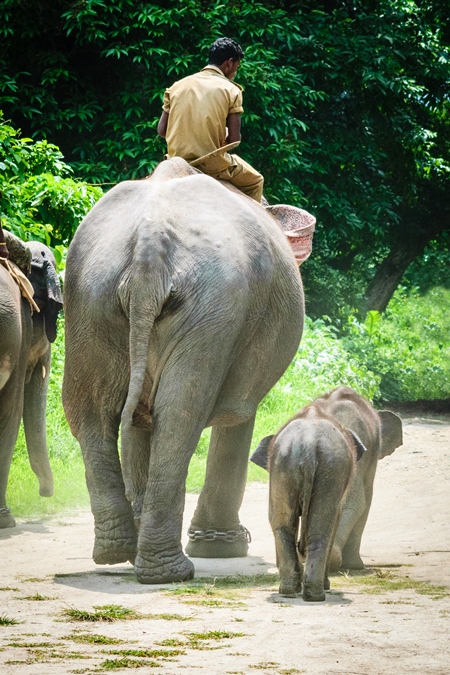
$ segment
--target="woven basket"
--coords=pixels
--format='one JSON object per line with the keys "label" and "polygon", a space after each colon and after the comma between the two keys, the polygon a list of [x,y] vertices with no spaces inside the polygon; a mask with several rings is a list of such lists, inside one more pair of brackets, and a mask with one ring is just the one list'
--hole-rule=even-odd
{"label": "woven basket", "polygon": [[265,207],[275,218],[286,236],[291,247],[298,265],[304,262],[310,256],[312,249],[312,241],[315,228],[316,218],[306,211],[302,209],[288,205],[281,204],[277,205]]}

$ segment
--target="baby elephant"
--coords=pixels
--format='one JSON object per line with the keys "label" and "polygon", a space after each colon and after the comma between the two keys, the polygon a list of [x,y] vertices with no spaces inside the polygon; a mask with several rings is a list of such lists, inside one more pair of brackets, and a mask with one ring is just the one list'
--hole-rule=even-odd
{"label": "baby elephant", "polygon": [[[311,601],[325,600],[324,590],[329,588],[328,569],[364,567],[359,552],[362,535],[370,507],[377,461],[402,444],[402,426],[399,417],[388,411],[377,412],[367,401],[348,387],[338,387],[298,412],[276,435],[264,438],[250,459],[270,472],[270,493],[269,516],[275,539],[278,565],[281,579],[280,590],[281,595],[293,596],[300,591],[303,583],[303,599]],[[298,549],[301,556],[306,557],[304,580],[302,566],[297,557],[298,524],[301,515],[301,528]]]}
{"label": "baby elephant", "polygon": [[[366,449],[352,432],[344,428],[314,403],[299,411],[276,435],[263,439],[251,459],[259,465],[265,465],[268,453],[270,475],[269,518],[275,539],[277,560],[280,576],[280,595],[294,597],[301,592],[303,583],[303,599],[309,601],[325,601],[325,590],[330,587],[327,575],[328,560],[346,492],[352,479],[356,462]],[[306,559],[304,573],[298,554]],[[301,527],[297,553],[297,541],[300,515]]]}

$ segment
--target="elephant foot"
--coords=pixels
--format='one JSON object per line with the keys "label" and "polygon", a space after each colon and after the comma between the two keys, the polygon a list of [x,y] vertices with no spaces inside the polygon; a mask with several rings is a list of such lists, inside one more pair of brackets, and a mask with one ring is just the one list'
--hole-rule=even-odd
{"label": "elephant foot", "polygon": [[337,572],[342,566],[342,555],[340,549],[335,546],[333,546],[331,551],[329,560],[328,565],[328,570],[331,572]]}
{"label": "elephant foot", "polygon": [[145,557],[139,553],[136,558],[135,566],[135,570],[138,582],[144,584],[163,584],[186,581],[194,578],[195,570],[193,563],[180,551],[173,560],[168,561],[169,556],[165,553],[163,557],[160,556]]}
{"label": "elephant foot", "polygon": [[95,563],[103,565],[110,565],[128,562],[134,563],[136,555],[137,542],[117,541],[111,542],[95,540],[95,542],[92,556]]}
{"label": "elephant foot", "polygon": [[303,600],[307,602],[321,602],[326,600],[325,592],[322,590],[318,591],[317,589],[311,589],[305,586],[304,585],[303,592]]}
{"label": "elephant foot", "polygon": [[33,467],[34,472],[35,472],[38,479],[39,485],[39,495],[43,497],[49,497],[53,496],[54,492],[54,481],[52,472],[49,465],[46,467],[41,467],[39,468]]}
{"label": "elephant foot", "polygon": [[53,481],[51,484],[43,483],[40,484],[39,495],[43,497],[52,497],[54,493]]}
{"label": "elephant foot", "polygon": [[228,558],[245,557],[248,552],[248,545],[251,540],[251,536],[249,532],[242,524],[238,530],[232,530],[222,531],[210,529],[206,530],[201,530],[191,526],[188,531],[189,541],[186,547],[186,552],[190,557],[207,558]]}
{"label": "elephant foot", "polygon": [[[111,521],[100,524],[96,523],[95,530],[95,540],[93,552],[93,559],[96,564],[109,564],[109,565],[127,562],[134,563],[137,550],[137,534],[133,519],[125,518],[120,524],[113,526]],[[105,530],[108,528],[112,533],[108,536]]]}
{"label": "elephant foot", "polygon": [[9,508],[5,507],[0,509],[0,529],[12,528],[16,526],[15,518],[11,515]]}
{"label": "elephant foot", "polygon": [[362,560],[358,552],[354,554],[344,554],[342,560],[340,568],[344,569],[361,570],[365,568],[364,562]]}
{"label": "elephant foot", "polygon": [[279,594],[285,597],[296,598],[301,592],[302,588],[302,584],[299,578],[294,579],[280,579]]}

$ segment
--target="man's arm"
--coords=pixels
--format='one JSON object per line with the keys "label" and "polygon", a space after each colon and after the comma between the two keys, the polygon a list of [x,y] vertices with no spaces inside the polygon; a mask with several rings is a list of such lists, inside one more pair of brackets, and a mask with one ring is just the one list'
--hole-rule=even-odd
{"label": "man's arm", "polygon": [[230,113],[227,118],[226,123],[228,130],[228,135],[226,141],[227,144],[236,142],[241,140],[241,113]]}
{"label": "man's arm", "polygon": [[165,138],[167,130],[169,115],[170,114],[164,111],[163,111],[160,118],[157,128],[157,132],[161,137]]}

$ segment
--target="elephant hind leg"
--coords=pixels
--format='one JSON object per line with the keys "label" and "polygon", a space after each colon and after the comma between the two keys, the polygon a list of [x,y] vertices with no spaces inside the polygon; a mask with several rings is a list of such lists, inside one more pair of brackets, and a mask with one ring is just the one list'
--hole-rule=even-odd
{"label": "elephant hind leg", "polygon": [[[248,463],[248,458],[255,418],[253,415],[247,422],[231,427],[213,427],[208,455],[205,482],[189,529],[190,540],[185,551],[192,557],[213,558],[243,557],[247,555],[249,533],[239,522],[239,512],[244,494]],[[209,530],[209,536],[204,534]]]}
{"label": "elephant hind leg", "polygon": [[97,564],[114,564],[128,561],[133,562],[136,554],[137,546],[137,534],[131,504],[126,497],[117,444],[119,419],[105,419],[105,414],[97,411],[98,419],[94,422],[92,411],[81,424],[78,439],[82,449],[86,472],[86,478],[95,524],[95,538],[93,558]]}
{"label": "elephant hind leg", "polygon": [[[114,564],[134,560],[137,547],[137,534],[130,502],[126,498],[118,449],[118,434],[121,412],[126,394],[128,372],[123,366],[123,354],[111,350],[107,344],[94,342],[89,350],[68,351],[66,359],[63,392],[64,407],[69,424],[81,447],[86,473],[86,480],[95,522],[95,541],[92,559],[98,564]],[[112,382],[108,377],[113,372],[116,378]]]}
{"label": "elephant hind leg", "polygon": [[297,543],[299,526],[299,520],[301,513],[301,505],[299,484],[295,472],[287,471],[275,462],[272,468],[269,495],[269,518],[275,541],[277,565],[279,570],[280,578],[279,593],[286,597],[294,597],[301,592],[303,579],[303,566],[299,558]]}
{"label": "elephant hind leg", "polygon": [[329,590],[330,586],[328,575],[329,561],[340,515],[342,501],[345,489],[345,481],[339,481],[337,477],[331,485],[323,481],[322,477],[318,478],[316,473],[313,496],[310,502],[307,523],[305,556],[306,554],[303,596],[304,601],[325,601],[325,590]]}

